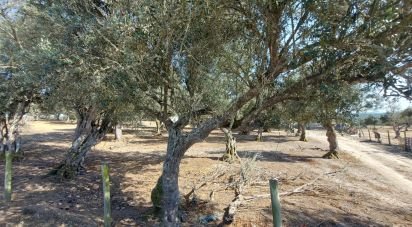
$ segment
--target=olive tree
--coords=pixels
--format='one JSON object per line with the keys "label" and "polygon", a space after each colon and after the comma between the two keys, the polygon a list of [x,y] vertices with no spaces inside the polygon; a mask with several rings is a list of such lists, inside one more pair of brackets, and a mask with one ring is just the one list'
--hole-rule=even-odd
{"label": "olive tree", "polygon": [[[250,64],[246,74],[239,70],[237,77],[248,85],[243,91],[224,105],[222,113],[217,111],[191,131],[187,132],[183,130],[191,117],[203,113],[206,107],[189,102],[192,108],[179,112],[177,120],[164,118],[169,132],[167,153],[161,178],[158,182],[164,193],[161,202],[163,210],[163,223],[172,226],[177,225],[179,196],[178,180],[179,164],[186,150],[195,143],[207,137],[212,130],[227,124],[232,120],[237,112],[252,102],[258,104],[244,115],[242,121],[249,122],[257,117],[263,111],[280,102],[299,96],[302,87],[312,86],[320,89],[324,86],[332,87],[338,81],[349,84],[370,82],[391,86],[390,80],[395,76],[389,72],[396,70],[398,63],[405,60],[401,55],[406,52],[401,49],[394,50],[394,46],[410,45],[403,27],[411,14],[397,12],[406,2],[390,2],[366,1],[362,4],[355,2],[334,4],[327,2],[299,1],[264,1],[260,2],[238,1],[236,2],[218,2],[200,5],[169,4],[165,7],[151,8],[159,21],[165,18],[170,22],[169,26],[158,26],[157,31],[162,31],[161,40],[160,46],[168,47],[160,64],[156,64],[160,74],[168,71],[166,83],[170,86],[172,81],[183,81],[174,78],[174,74],[194,84],[201,71],[177,66],[173,64],[177,58],[183,62],[181,66],[194,66],[198,69],[216,69],[208,58],[213,57],[217,62],[227,60],[213,55],[209,55],[210,43],[224,51],[235,41],[243,43],[243,49],[233,49]],[[192,21],[182,20],[168,11],[178,9],[179,15],[186,15],[190,18],[198,12],[200,17],[195,21],[213,22],[216,34],[222,24],[227,26],[227,15],[231,15],[231,27],[239,33],[222,33],[221,38],[228,34],[234,35],[230,40],[221,39],[209,40],[214,34],[209,31],[211,25],[193,26]],[[198,90],[191,90],[193,84],[188,83],[184,85],[177,83],[173,88],[187,91],[190,98],[191,92],[201,92]],[[200,48],[207,58],[199,58],[190,51]],[[178,29],[172,26],[176,22],[183,22],[179,27],[188,29],[175,36]],[[298,70],[310,68],[310,74],[297,74]],[[196,34],[200,35],[199,39],[185,38]],[[171,92],[169,86],[162,94],[167,95]],[[394,56],[393,61],[388,61],[388,56]],[[208,108],[214,110],[216,106],[209,105]],[[153,23],[152,28],[156,29],[157,25]],[[164,105],[170,102],[165,98]],[[227,76],[221,72],[220,76]],[[394,36],[389,39],[388,35]]]}
{"label": "olive tree", "polygon": [[[106,133],[119,122],[120,118],[128,111],[135,111],[129,99],[139,99],[137,91],[130,92],[127,97],[123,95],[123,90],[127,90],[127,75],[130,73],[128,63],[135,60],[133,55],[127,52],[133,52],[136,47],[126,46],[130,36],[135,34],[127,25],[134,23],[133,18],[124,18],[124,12],[120,9],[125,9],[122,4],[110,5],[104,1],[32,1],[28,6],[29,15],[39,24],[41,31],[48,34],[44,38],[51,48],[55,49],[58,53],[55,60],[59,63],[54,67],[55,74],[48,80],[46,90],[47,94],[44,102],[51,106],[56,105],[61,105],[66,109],[71,109],[76,113],[77,121],[72,143],[64,159],[51,173],[67,178],[73,178],[83,167],[83,162],[88,152],[105,137]],[[123,22],[128,19],[127,24]]]}
{"label": "olive tree", "polygon": [[39,25],[31,18],[27,16],[26,3],[3,1],[0,5],[0,151],[7,150],[18,153],[20,151],[20,127],[23,123],[23,117],[29,110],[31,104],[40,102],[45,92],[45,82],[54,73],[52,66],[56,64],[54,57],[57,56],[56,52],[49,46],[42,33],[38,31]]}

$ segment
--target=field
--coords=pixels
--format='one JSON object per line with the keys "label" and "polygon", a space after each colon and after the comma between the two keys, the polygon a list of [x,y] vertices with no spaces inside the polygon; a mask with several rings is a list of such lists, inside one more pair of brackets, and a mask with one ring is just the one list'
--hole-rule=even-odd
{"label": "field", "polygon": [[[240,207],[231,226],[272,226],[268,179],[279,178],[282,208],[282,219],[284,226],[412,226],[412,153],[404,152],[400,146],[386,145],[385,135],[382,144],[368,141],[367,130],[364,129],[365,137],[339,136],[338,140],[341,152],[339,160],[328,160],[319,158],[327,152],[328,146],[324,130],[308,130],[308,142],[299,142],[297,137],[287,135],[282,130],[264,134],[264,142],[255,142],[255,135],[236,135],[239,154],[244,161],[258,154],[254,172],[256,178],[244,191],[244,202]],[[25,159],[14,162],[13,201],[6,205],[0,195],[0,226],[102,226],[103,207],[100,165],[102,161],[108,161],[111,169],[111,186],[113,222],[115,226],[158,226],[150,200],[150,193],[160,175],[166,148],[167,135],[153,136],[153,124],[149,124],[136,130],[125,130],[123,141],[115,142],[112,134],[92,150],[85,162],[87,169],[74,180],[62,182],[46,175],[63,157],[71,141],[74,125],[62,122],[36,121],[29,123],[23,131],[23,147]],[[196,186],[208,183],[196,191],[196,199],[182,206],[186,219],[182,226],[202,226],[199,221],[203,216],[213,214],[221,218],[226,208],[234,198],[234,191],[228,186],[242,164],[229,164],[219,160],[225,150],[225,140],[222,131],[216,130],[203,142],[195,145],[186,153],[180,169],[180,190],[182,194],[187,194]],[[4,182],[4,161],[0,165],[0,181]],[[213,178],[209,177],[218,171],[226,173],[219,177]],[[217,226],[223,221],[218,220],[208,223],[208,226]],[[396,144],[398,140],[392,140],[392,144]],[[4,191],[1,184],[0,191]]]}

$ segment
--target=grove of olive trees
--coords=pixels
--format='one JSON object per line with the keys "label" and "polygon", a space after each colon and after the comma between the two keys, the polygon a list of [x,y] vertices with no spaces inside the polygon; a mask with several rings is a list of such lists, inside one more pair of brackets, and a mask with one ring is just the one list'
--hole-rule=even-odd
{"label": "grove of olive trees", "polygon": [[[32,103],[42,106],[61,106],[76,113],[77,125],[71,146],[64,160],[51,172],[65,178],[74,178],[81,169],[87,153],[104,138],[108,131],[131,115],[143,115],[150,119],[159,119],[166,127],[168,134],[167,149],[161,176],[154,191],[160,193],[161,219],[165,226],[179,226],[179,168],[186,151],[194,144],[204,140],[213,129],[222,128],[228,137],[226,160],[238,160],[230,130],[261,127],[265,117],[277,112],[299,123],[302,134],[301,140],[305,141],[305,124],[314,121],[322,123],[327,130],[330,151],[325,157],[337,157],[337,141],[332,122],[350,117],[359,107],[359,87],[381,88],[387,96],[410,97],[412,90],[410,83],[412,37],[410,24],[412,20],[411,3],[405,0],[323,1],[302,0],[222,1],[158,1],[40,0],[18,2],[8,1],[0,5],[0,149],[15,150],[20,121]],[[190,124],[196,125],[189,132],[184,128]]]}

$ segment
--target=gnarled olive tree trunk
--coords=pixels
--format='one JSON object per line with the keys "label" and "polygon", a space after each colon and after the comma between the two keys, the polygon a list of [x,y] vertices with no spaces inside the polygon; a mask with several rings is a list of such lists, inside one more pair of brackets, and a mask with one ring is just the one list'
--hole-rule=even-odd
{"label": "gnarled olive tree trunk", "polygon": [[259,127],[258,129],[258,133],[256,139],[257,142],[263,142],[263,127]]}
{"label": "gnarled olive tree trunk", "polygon": [[173,127],[168,130],[169,136],[168,140],[167,151],[166,159],[163,166],[162,179],[163,194],[162,198],[163,218],[162,222],[167,226],[173,226],[174,224],[179,222],[178,206],[180,201],[179,193],[178,178],[180,167],[180,163],[186,150],[186,144],[182,135],[182,131]]}
{"label": "gnarled olive tree trunk", "polygon": [[183,119],[173,123],[170,120],[165,124],[168,131],[168,140],[166,157],[163,166],[163,171],[155,187],[152,191],[152,202],[155,207],[161,208],[163,226],[179,226],[180,220],[178,210],[180,199],[178,182],[179,170],[181,161],[185,153],[192,145],[205,139],[213,129],[217,128],[222,125],[224,121],[220,118],[213,118],[204,123],[199,127],[194,129],[188,133],[181,130],[188,124],[188,120],[186,121]]}
{"label": "gnarled olive tree trunk", "polygon": [[298,127],[300,131],[300,136],[299,140],[302,141],[303,141],[307,142],[306,133],[306,125],[303,123],[298,123]]}
{"label": "gnarled olive tree trunk", "polygon": [[156,126],[156,130],[155,135],[160,135],[162,134],[161,129],[162,131],[162,122],[158,119],[155,120]]}
{"label": "gnarled olive tree trunk", "polygon": [[220,129],[224,132],[226,140],[226,148],[225,153],[222,158],[222,160],[231,163],[235,161],[240,160],[240,158],[237,153],[236,139],[233,135],[231,130],[226,128],[224,128]]}
{"label": "gnarled olive tree trunk", "polygon": [[162,212],[162,222],[164,226],[179,226],[178,223],[180,223],[178,210],[180,199],[178,180],[180,164],[184,154],[189,147],[190,146],[183,135],[181,129],[177,127],[168,127],[168,140],[166,158],[164,162],[162,174],[158,180],[156,185],[152,192],[151,196],[152,202],[155,208],[160,208]]}
{"label": "gnarled olive tree trunk", "polygon": [[75,130],[73,142],[64,159],[59,166],[52,171],[51,174],[56,174],[63,178],[72,178],[84,168],[83,163],[86,156],[93,146],[97,145],[104,137],[107,133],[111,127],[111,122],[107,115],[101,114],[97,114],[93,108],[89,107],[76,110],[78,115],[77,125]]}
{"label": "gnarled olive tree trunk", "polygon": [[393,129],[395,133],[395,137],[393,138],[398,139],[400,138],[400,134],[402,133],[400,133],[403,127],[403,126],[400,125],[395,123],[394,125],[393,123]]}
{"label": "gnarled olive tree trunk", "polygon": [[114,130],[115,139],[116,141],[120,141],[122,138],[122,125],[118,123],[118,124],[115,125]]}
{"label": "gnarled olive tree trunk", "polygon": [[12,105],[11,111],[0,115],[0,152],[4,153],[6,150],[12,152],[13,156],[18,157],[22,157],[25,155],[21,149],[21,145],[20,128],[23,123],[23,117],[27,112],[31,101],[26,101],[24,102],[19,102]]}
{"label": "gnarled olive tree trunk", "polygon": [[332,159],[335,158],[339,159],[337,149],[338,148],[337,137],[336,133],[331,122],[327,122],[323,124],[325,125],[324,126],[327,131],[326,133],[327,139],[329,143],[329,152],[322,157],[324,158]]}

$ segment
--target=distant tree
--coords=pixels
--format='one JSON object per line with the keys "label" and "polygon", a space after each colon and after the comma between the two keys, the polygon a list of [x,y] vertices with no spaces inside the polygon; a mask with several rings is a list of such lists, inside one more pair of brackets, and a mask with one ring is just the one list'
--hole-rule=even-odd
{"label": "distant tree", "polygon": [[363,124],[364,126],[373,125],[375,129],[377,122],[378,124],[378,119],[375,117],[371,115],[370,115],[363,120]]}
{"label": "distant tree", "polygon": [[410,127],[412,120],[412,108],[410,107],[406,109],[401,112],[400,115],[405,124],[405,130],[408,130],[409,126]]}
{"label": "distant tree", "polygon": [[379,118],[381,124],[384,125],[388,125],[386,124],[390,123],[390,117],[388,113],[384,113],[386,114],[381,115]]}

